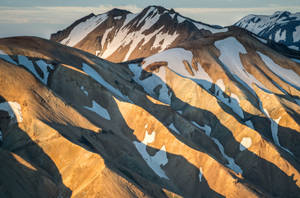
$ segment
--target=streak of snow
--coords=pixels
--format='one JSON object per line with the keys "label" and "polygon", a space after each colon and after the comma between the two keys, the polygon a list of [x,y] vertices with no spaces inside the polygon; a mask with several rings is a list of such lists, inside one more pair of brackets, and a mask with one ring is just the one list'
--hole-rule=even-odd
{"label": "streak of snow", "polygon": [[300,60],[298,59],[292,59],[294,62],[299,63],[300,63]]}
{"label": "streak of snow", "polygon": [[86,96],[88,96],[88,92],[89,91],[85,90],[84,86],[81,86],[80,88]]}
{"label": "streak of snow", "polygon": [[247,126],[255,130],[254,126],[251,120],[248,120],[245,122]]}
{"label": "streak of snow", "polygon": [[227,166],[231,169],[237,173],[241,173],[243,172],[241,168],[235,163],[234,159],[230,157],[226,154],[225,154],[223,145],[219,142],[219,140],[211,136],[211,127],[207,125],[204,125],[203,127],[196,123],[197,122],[192,121],[193,124],[199,128],[204,130],[206,135],[212,138],[212,139],[218,147],[220,151],[224,157],[228,162]]}
{"label": "streak of snow", "polygon": [[[43,60],[39,60],[37,61],[36,62],[36,63],[42,71],[43,73],[43,78],[40,77],[39,80],[40,78],[42,82],[46,85],[47,85],[49,73],[48,67],[49,68],[53,70],[55,68],[52,65],[48,64],[44,61]],[[39,78],[39,75],[38,76]]]}
{"label": "streak of snow", "polygon": [[13,60],[11,59],[9,55],[4,52],[5,51],[0,50],[0,58],[6,60],[6,61],[16,65],[18,64]]}
{"label": "streak of snow", "polygon": [[227,32],[228,30],[228,28],[214,28],[207,25],[201,24],[203,23],[196,22],[192,23],[200,30],[202,29],[211,31],[212,33],[216,33]]}
{"label": "streak of snow", "polygon": [[106,14],[102,14],[100,15],[94,16],[79,24],[73,28],[68,36],[68,37],[61,41],[61,43],[72,47],[76,45],[78,43],[83,39],[99,25],[107,19],[107,15]]}
{"label": "streak of snow", "polygon": [[294,45],[291,45],[287,47],[294,50],[299,50],[300,48],[299,47]]}
{"label": "streak of snow", "polygon": [[278,136],[278,124],[281,119],[281,117],[280,117],[277,119],[273,120],[270,115],[268,111],[266,110],[268,109],[263,109],[263,110],[265,114],[269,119],[271,123],[271,127],[272,137],[275,144],[283,149],[292,155],[294,154],[289,150],[280,145],[279,139]]}
{"label": "streak of snow", "polygon": [[153,156],[150,156],[147,151],[146,148],[148,143],[150,143],[154,142],[155,138],[155,134],[154,130],[150,136],[148,133],[148,131],[146,131],[144,139],[142,142],[134,141],[133,142],[133,143],[147,164],[156,174],[162,178],[169,179],[162,168],[162,166],[165,166],[168,162],[167,153],[166,155],[166,150],[165,146],[162,146],[160,150]]}
{"label": "streak of snow", "polygon": [[194,121],[191,122],[197,127],[205,131],[205,134],[208,136],[210,136],[211,132],[211,127],[207,125],[201,126],[197,123]]}
{"label": "streak of snow", "polygon": [[231,169],[237,173],[241,173],[241,175],[243,171],[242,170],[235,162],[233,158],[230,157],[226,154],[225,154],[223,145],[219,142],[219,140],[213,137],[212,138],[214,142],[215,142],[223,156],[225,157],[228,162],[227,166]]}
{"label": "streak of snow", "polygon": [[262,42],[263,43],[267,44],[267,40],[264,39],[257,36],[253,36]]}
{"label": "streak of snow", "polygon": [[111,120],[110,113],[109,115],[108,111],[96,102],[93,99],[92,103],[92,107],[85,106],[83,107],[89,110],[94,112],[100,116],[106,119],[107,120]]}
{"label": "streak of snow", "polygon": [[243,151],[249,148],[252,144],[252,139],[249,137],[243,137],[243,138],[240,144],[240,151]]}
{"label": "streak of snow", "polygon": [[198,174],[199,178],[200,183],[202,181],[202,177],[203,173],[202,167],[200,167],[199,170],[199,176]]}
{"label": "streak of snow", "polygon": [[114,27],[110,27],[112,28],[107,29],[103,35],[102,37],[101,44],[102,50],[104,48],[105,42],[109,42],[107,39],[108,34],[110,33],[113,28],[114,30]]}
{"label": "streak of snow", "polygon": [[172,122],[169,126],[169,128],[173,130],[178,134],[180,135],[181,134],[179,130],[175,127],[173,123]]}
{"label": "streak of snow", "polygon": [[182,115],[183,113],[183,111],[182,110],[178,110],[177,112]]}
{"label": "streak of snow", "polygon": [[37,78],[44,83],[46,82],[47,84],[47,79],[45,80],[42,78],[41,77],[36,71],[36,69],[35,69],[33,64],[32,61],[29,60],[26,56],[18,55],[18,59],[19,63],[20,64],[24,66]]}
{"label": "streak of snow", "polygon": [[297,86],[300,90],[300,76],[291,69],[287,69],[280,66],[275,63],[272,59],[265,55],[260,52],[256,52],[260,55],[261,58],[269,69],[278,76],[286,82],[293,86]]}
{"label": "streak of snow", "polygon": [[177,18],[178,23],[181,23],[185,21],[187,19],[185,18],[184,18],[178,15]]}
{"label": "streak of snow", "polygon": [[2,110],[7,111],[11,119],[15,119],[18,123],[22,122],[23,120],[21,109],[21,107],[19,103],[15,102],[2,102],[4,103],[0,103],[0,110]]}
{"label": "streak of snow", "polygon": [[82,70],[92,78],[107,89],[114,94],[124,100],[128,102],[131,102],[129,98],[128,97],[123,95],[120,91],[111,85],[100,76],[97,71],[96,71],[91,67],[88,65],[84,63],[82,65]]}

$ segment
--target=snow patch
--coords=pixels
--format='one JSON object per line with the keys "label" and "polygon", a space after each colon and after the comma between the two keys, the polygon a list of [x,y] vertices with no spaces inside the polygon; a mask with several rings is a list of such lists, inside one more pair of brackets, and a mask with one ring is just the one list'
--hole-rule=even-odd
{"label": "snow patch", "polygon": [[252,88],[252,83],[256,84],[263,88],[267,90],[268,89],[264,87],[264,85],[259,82],[256,78],[247,72],[243,66],[243,65],[240,58],[240,53],[244,54],[248,53],[244,47],[236,38],[232,37],[228,37],[224,39],[216,41],[215,46],[219,49],[221,54],[219,58],[219,59],[230,73],[232,73],[236,80],[243,84],[245,86],[255,95],[255,93],[253,89]]}
{"label": "snow patch", "polygon": [[252,144],[252,139],[249,137],[243,137],[243,138],[240,144],[240,151],[243,151],[249,148]]}
{"label": "snow patch", "polygon": [[261,58],[269,69],[278,76],[282,79],[289,84],[293,86],[297,86],[300,90],[300,76],[296,73],[293,70],[284,68],[278,65],[270,58],[262,53],[258,51],[257,52]]}
{"label": "snow patch", "polygon": [[296,27],[294,32],[293,33],[293,41],[296,42],[300,41],[300,25]]}
{"label": "snow patch", "polygon": [[94,16],[79,24],[73,28],[67,38],[63,39],[61,42],[62,44],[67,45],[73,47],[83,39],[91,32],[103,22],[107,19],[107,15],[105,14],[100,15]]}
{"label": "snow patch", "polygon": [[255,130],[254,126],[251,120],[247,120],[245,123],[247,126]]}
{"label": "snow patch", "polygon": [[95,53],[96,56],[99,56],[101,51],[100,50],[96,50]]}
{"label": "snow patch", "polygon": [[122,19],[122,16],[118,16],[114,17],[114,20],[118,20]]}
{"label": "snow patch", "polygon": [[293,155],[293,153],[287,149],[280,145],[279,139],[278,136],[278,124],[281,119],[281,117],[280,117],[277,119],[273,120],[270,116],[269,111],[268,113],[267,109],[263,109],[263,110],[265,114],[269,119],[271,123],[271,127],[272,137],[275,144],[283,149],[292,155]]}
{"label": "snow patch", "polygon": [[197,64],[198,68],[198,72],[193,68],[191,68],[194,74],[195,75],[191,75],[187,70],[183,62],[183,61],[187,61],[190,65],[191,64],[193,59],[193,55],[191,51],[183,49],[184,48],[174,48],[172,49],[166,50],[164,51],[149,57],[144,60],[143,68],[145,68],[150,64],[155,62],[164,61],[168,62],[168,68],[170,69],[178,75],[184,78],[188,78],[201,85],[207,89],[211,87],[213,81],[212,80],[199,63]]}
{"label": "snow patch", "polygon": [[275,34],[275,39],[273,39],[277,42],[282,41],[280,40],[285,41],[286,39],[286,30],[281,31],[283,30],[278,30]]}
{"label": "snow patch", "polygon": [[205,134],[208,136],[210,136],[211,132],[211,127],[207,125],[201,126],[197,123],[194,121],[191,122],[197,127],[205,131]]}
{"label": "snow patch", "polygon": [[40,76],[36,71],[32,62],[32,61],[29,60],[26,56],[18,55],[18,60],[19,64],[23,65],[26,68],[36,77],[43,82],[43,80]]}
{"label": "snow patch", "polygon": [[85,86],[81,86],[80,88],[87,97],[88,95],[88,91],[83,87]]}
{"label": "snow patch", "polygon": [[155,138],[155,132],[153,131],[151,135],[146,131],[144,139],[142,142],[134,141],[133,142],[133,143],[142,157],[150,168],[159,176],[162,178],[169,179],[162,168],[162,166],[165,166],[168,162],[167,153],[166,155],[166,150],[165,146],[162,146],[160,150],[153,156],[150,156],[147,151],[146,148],[148,143],[150,143],[154,142]]}
{"label": "snow patch", "polygon": [[21,109],[21,107],[19,103],[15,102],[2,102],[4,103],[0,103],[0,110],[2,110],[7,111],[11,119],[15,119],[18,123],[21,123],[23,120]]}
{"label": "snow patch", "polygon": [[[166,104],[171,104],[171,99],[172,93],[170,92],[169,94],[169,89],[166,84],[165,77],[165,69],[164,67],[160,67],[158,73],[154,73],[149,77],[143,80],[139,79],[143,70],[143,69],[136,64],[129,64],[129,68],[134,74],[133,80],[143,87],[146,92],[151,96],[155,98],[157,98],[162,102]],[[156,94],[154,90],[157,86],[161,86],[158,97]]]}
{"label": "snow patch", "polygon": [[107,120],[111,120],[111,119],[110,115],[106,109],[101,106],[96,102],[93,99],[92,103],[92,107],[85,106],[83,107],[89,110],[94,112],[100,116],[106,119]]}
{"label": "snow patch", "polygon": [[128,102],[131,102],[129,98],[128,97],[123,95],[119,90],[115,88],[102,78],[93,68],[88,65],[84,63],[82,65],[82,70],[92,78],[107,89],[114,94],[124,100]]}
{"label": "snow patch", "polygon": [[170,129],[174,130],[177,134],[181,135],[180,131],[175,127],[173,123],[172,122],[169,126]]}
{"label": "snow patch", "polygon": [[43,60],[39,60],[35,62],[39,67],[42,70],[43,74],[43,78],[41,78],[38,74],[38,78],[46,85],[47,85],[49,74],[49,69],[53,70],[55,68],[52,65],[48,64],[44,61]]}
{"label": "snow patch", "polygon": [[202,181],[202,177],[203,173],[202,167],[200,167],[199,170],[199,176],[198,174],[199,178],[200,183]]}

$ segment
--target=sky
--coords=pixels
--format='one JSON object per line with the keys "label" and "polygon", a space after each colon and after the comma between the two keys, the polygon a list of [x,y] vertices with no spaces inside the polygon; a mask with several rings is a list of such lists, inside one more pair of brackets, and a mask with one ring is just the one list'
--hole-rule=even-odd
{"label": "sky", "polygon": [[49,38],[51,34],[66,27],[76,20],[91,13],[100,14],[115,8],[125,9],[135,13],[150,5],[159,5],[169,9],[173,8],[182,15],[205,23],[226,26],[233,24],[243,17],[249,14],[259,14],[268,15],[272,14],[276,11],[281,11],[285,10],[293,13],[300,12],[300,0],[152,0],[100,0],[0,0],[0,37],[21,36],[37,36],[45,38]]}

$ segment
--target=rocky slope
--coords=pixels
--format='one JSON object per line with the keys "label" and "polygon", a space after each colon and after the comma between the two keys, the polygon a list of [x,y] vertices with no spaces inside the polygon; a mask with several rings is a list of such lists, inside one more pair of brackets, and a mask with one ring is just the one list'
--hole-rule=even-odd
{"label": "rocky slope", "polygon": [[238,21],[235,25],[244,28],[253,33],[265,39],[273,41],[284,45],[291,49],[295,50],[300,51],[300,13],[296,13],[292,14],[292,13],[286,11],[282,12],[277,10],[273,15],[267,16],[269,15],[254,15],[252,14],[245,17]]}
{"label": "rocky slope", "polygon": [[109,62],[86,52],[50,41],[32,37],[24,37],[0,39],[0,127],[2,138],[0,172],[0,197],[186,197],[300,197],[300,176],[299,171],[300,143],[300,64],[270,49],[256,38],[238,28],[231,27],[227,31],[180,43],[173,47],[142,59],[120,64]]}
{"label": "rocky slope", "polygon": [[158,6],[149,6],[139,13],[135,14],[129,12],[125,10],[114,9],[106,13],[97,15],[91,14],[77,21],[67,28],[63,30],[51,35],[51,39],[60,43],[83,50],[102,58],[115,62],[121,62],[148,56],[162,51],[168,48],[173,47],[182,42],[197,37],[206,37],[214,33],[224,32],[228,29],[217,26],[212,26],[198,22],[180,15],[173,10],[169,10]]}

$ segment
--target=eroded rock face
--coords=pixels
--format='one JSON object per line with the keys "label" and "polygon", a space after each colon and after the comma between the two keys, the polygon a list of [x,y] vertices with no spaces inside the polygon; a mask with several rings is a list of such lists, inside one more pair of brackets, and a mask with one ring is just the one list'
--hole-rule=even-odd
{"label": "eroded rock face", "polygon": [[[272,50],[244,31],[229,28],[228,31],[212,34],[205,38],[197,38],[183,42],[171,48],[141,59],[120,64],[113,63],[77,49],[64,46],[52,41],[28,37],[0,39],[0,103],[1,129],[3,136],[3,143],[0,149],[1,154],[0,173],[0,197],[40,197],[42,192],[51,197],[300,197],[299,150],[300,72],[298,63]],[[6,109],[2,108],[4,103],[9,105]],[[157,13],[165,11],[157,9]]]}

